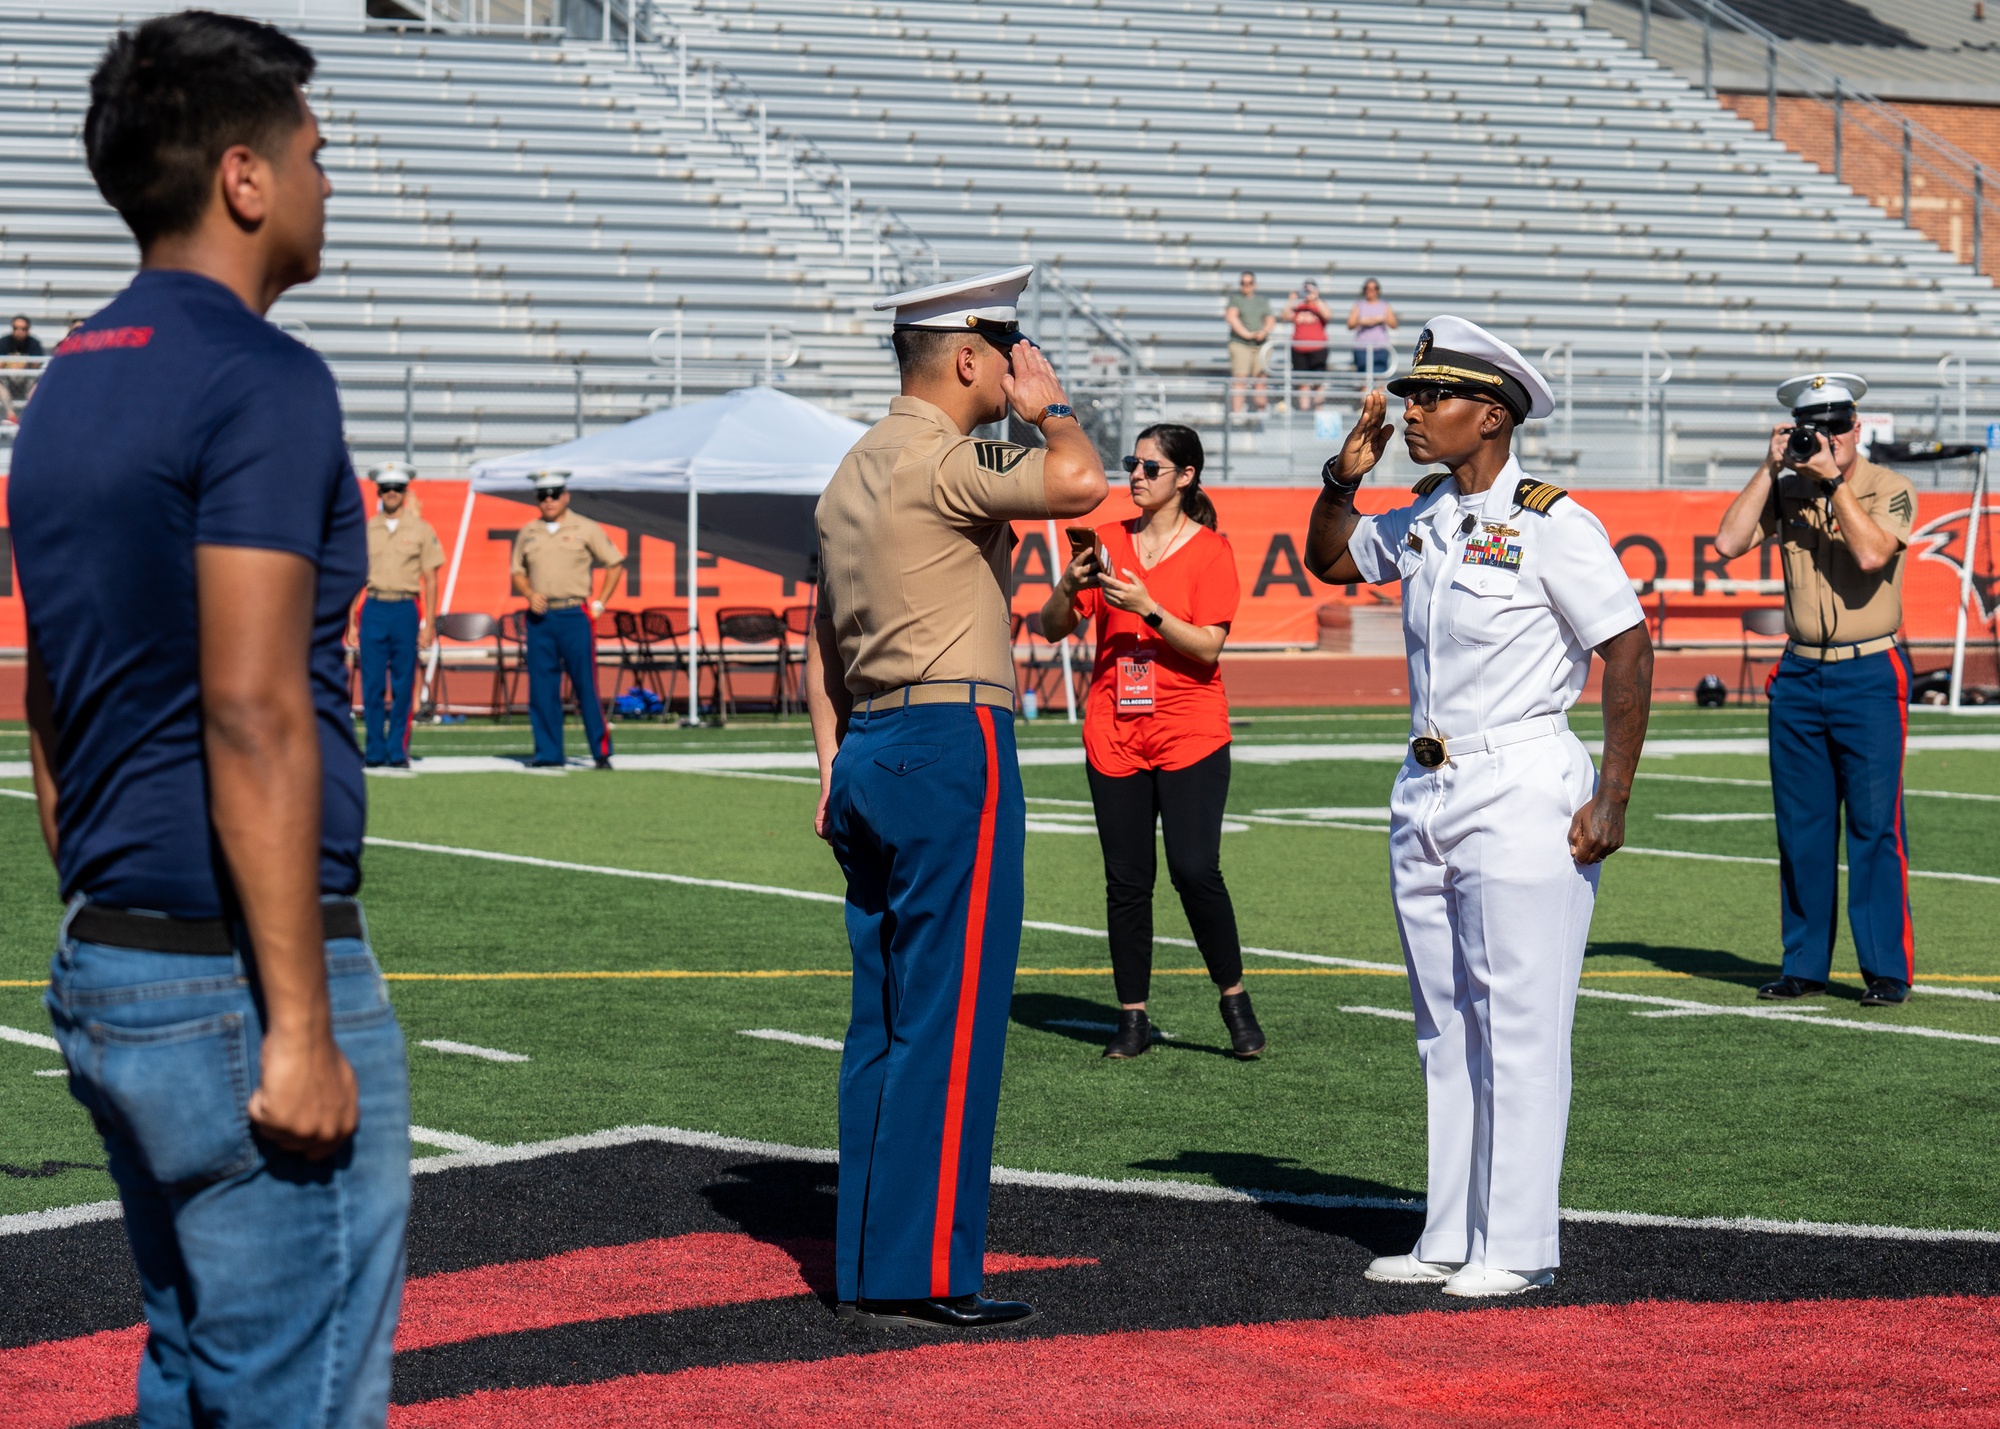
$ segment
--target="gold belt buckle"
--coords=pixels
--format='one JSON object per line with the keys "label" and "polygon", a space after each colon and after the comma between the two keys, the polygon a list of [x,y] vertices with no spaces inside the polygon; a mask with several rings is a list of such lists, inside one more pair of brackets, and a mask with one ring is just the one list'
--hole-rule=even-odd
{"label": "gold belt buckle", "polygon": [[1412,755],[1418,764],[1427,769],[1434,769],[1445,763],[1447,759],[1446,747],[1443,741],[1433,737],[1422,736],[1411,739],[1411,749]]}

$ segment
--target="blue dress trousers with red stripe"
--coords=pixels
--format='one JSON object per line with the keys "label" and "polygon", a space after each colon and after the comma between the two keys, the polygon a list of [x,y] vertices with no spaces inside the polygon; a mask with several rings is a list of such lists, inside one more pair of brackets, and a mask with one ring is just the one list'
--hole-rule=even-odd
{"label": "blue dress trousers with red stripe", "polygon": [[560,764],[564,760],[562,678],[566,670],[577,697],[588,746],[593,759],[609,759],[613,749],[598,694],[594,638],[591,619],[585,608],[551,609],[539,617],[529,613],[526,623],[526,665],[529,678],[529,699],[535,764]]}
{"label": "blue dress trousers with red stripe", "polygon": [[975,1293],[982,1283],[992,1145],[1022,917],[1025,814],[1010,710],[945,703],[855,714],[834,764],[827,811],[829,839],[847,878],[846,920],[854,968],[852,1013],[841,1066],[836,1281],[839,1299],[910,1299]]}
{"label": "blue dress trousers with red stripe", "polygon": [[1841,813],[1845,808],[1850,927],[1863,974],[1909,983],[1914,973],[1914,938],[1908,896],[1908,842],[1902,782],[1911,668],[1905,651],[1898,647],[1850,660],[1813,663],[1787,653],[1770,678],[1769,747],[1780,858],[1784,974],[1813,981],[1827,981],[1835,936]]}
{"label": "blue dress trousers with red stripe", "polygon": [[418,647],[419,615],[416,601],[382,602],[371,597],[364,601],[360,615],[358,660],[366,735],[365,762],[370,765],[407,763]]}

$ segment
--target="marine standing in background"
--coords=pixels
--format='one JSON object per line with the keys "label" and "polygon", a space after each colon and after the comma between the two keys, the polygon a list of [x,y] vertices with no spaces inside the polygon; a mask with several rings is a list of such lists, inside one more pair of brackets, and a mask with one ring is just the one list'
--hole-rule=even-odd
{"label": "marine standing in background", "polygon": [[1860,458],[1856,407],[1868,384],[1851,374],[1821,373],[1792,378],[1777,389],[1780,403],[1792,409],[1793,423],[1774,426],[1767,456],[1725,514],[1713,546],[1730,560],[1776,536],[1782,551],[1788,645],[1769,678],[1769,751],[1780,858],[1783,958],[1781,976],[1758,989],[1764,1000],[1793,1000],[1826,992],[1837,920],[1839,833],[1844,809],[1849,867],[1849,923],[1866,986],[1862,1006],[1892,1006],[1906,1000],[1914,972],[1914,935],[1908,896],[1908,846],[1902,778],[1912,666],[1896,635],[1902,620],[1903,553],[1915,518],[1915,489],[1907,478]]}
{"label": "marine standing in background", "polygon": [[[532,476],[540,515],[516,534],[511,573],[514,592],[528,599],[526,654],[534,748],[531,767],[563,767],[562,677],[568,672],[596,769],[611,769],[612,745],[597,686],[594,624],[617,587],[624,560],[600,524],[571,510],[566,471],[548,471]],[[597,594],[592,596],[592,569],[600,570]]]}
{"label": "marine standing in background", "polygon": [[[836,1288],[843,1317],[968,1329],[1026,1321],[1032,1306],[982,1297],[991,1150],[1023,909],[1025,809],[1013,739],[1015,672],[1011,642],[1011,521],[1080,516],[1096,508],[1108,490],[1100,460],[1045,357],[1019,334],[1015,304],[1033,268],[1026,266],[878,300],[896,312],[894,339],[903,393],[843,460],[817,506],[822,580],[808,661],[807,694],[822,778],[816,830],[830,842],[847,878],[846,917],[854,968],[852,1015],[841,1066]],[[974,429],[1011,413],[1041,430],[1045,450],[970,438]]]}
{"label": "marine standing in background", "polygon": [[418,650],[432,646],[443,550],[434,529],[408,505],[408,488],[415,472],[398,462],[388,462],[369,473],[378,490],[379,510],[367,526],[369,570],[365,593],[354,609],[353,622],[366,734],[365,761],[368,767],[408,768]]}
{"label": "marine standing in background", "polygon": [[[1305,563],[1323,582],[1401,582],[1412,716],[1410,750],[1391,793],[1390,881],[1411,985],[1429,1112],[1428,1212],[1413,1254],[1377,1258],[1366,1271],[1369,1280],[1440,1285],[1453,1297],[1495,1297],[1552,1285],[1558,1258],[1558,1191],[1571,1093],[1571,1026],[1602,860],[1624,844],[1625,811],[1649,715],[1653,656],[1642,610],[1601,524],[1560,489],[1526,476],[1510,451],[1515,427],[1554,408],[1545,380],[1516,350],[1467,320],[1441,315],[1424,329],[1407,374],[1387,384],[1402,399],[1410,457],[1446,467],[1418,482],[1416,503],[1379,516],[1357,516],[1353,497],[1392,435],[1381,392],[1368,392],[1355,430],[1322,475],[1325,487],[1313,510]],[[1583,692],[1593,649],[1604,658],[1602,774],[1568,726],[1566,711]]]}

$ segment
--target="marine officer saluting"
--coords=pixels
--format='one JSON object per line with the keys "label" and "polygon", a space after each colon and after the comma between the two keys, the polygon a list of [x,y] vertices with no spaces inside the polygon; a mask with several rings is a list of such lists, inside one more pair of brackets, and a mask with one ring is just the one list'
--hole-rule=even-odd
{"label": "marine officer saluting", "polygon": [[[1600,523],[1557,488],[1525,476],[1510,450],[1517,425],[1554,407],[1545,380],[1515,349],[1466,320],[1440,315],[1423,332],[1407,374],[1387,384],[1405,403],[1406,444],[1412,459],[1446,466],[1416,484],[1417,502],[1380,516],[1357,516],[1353,496],[1391,437],[1381,393],[1369,392],[1354,431],[1326,468],[1308,539],[1306,564],[1323,582],[1401,582],[1412,713],[1411,748],[1391,793],[1390,877],[1413,999],[1429,1115],[1428,1221],[1413,1253],[1374,1260],[1368,1279],[1442,1286],[1451,1296],[1501,1296],[1552,1284],[1558,1257],[1558,1187],[1570,1098],[1570,1031],[1601,860],[1623,844],[1625,809],[1649,714],[1653,654],[1641,607]],[[1593,649],[1604,658],[1605,747],[1601,774],[1567,724],[1566,710],[1582,693]]]}
{"label": "marine officer saluting", "polygon": [[[526,651],[534,748],[531,767],[560,767],[564,764],[561,680],[566,670],[577,697],[588,744],[597,769],[611,768],[612,744],[598,695],[593,624],[616,589],[624,559],[599,524],[571,510],[566,471],[544,471],[532,475],[540,516],[517,533],[512,554],[513,591],[529,600]],[[601,570],[596,596],[592,595],[592,570]]]}
{"label": "marine officer saluting", "polygon": [[1774,427],[1767,456],[1725,514],[1714,543],[1717,554],[1734,559],[1776,535],[1782,552],[1788,645],[1769,680],[1769,754],[1780,857],[1782,976],[1758,989],[1763,1000],[1794,1000],[1826,992],[1837,920],[1838,842],[1844,806],[1849,870],[1849,923],[1865,984],[1862,1006],[1896,1006],[1908,997],[1914,970],[1914,934],[1908,895],[1908,845],[1901,785],[1912,665],[1896,638],[1902,619],[1903,554],[1915,516],[1915,492],[1909,479],[1860,458],[1856,403],[1868,385],[1854,374],[1816,372],[1781,384],[1777,400],[1792,411],[1792,422]]}
{"label": "marine officer saluting", "polygon": [[438,573],[445,560],[436,531],[409,505],[408,488],[416,473],[410,468],[393,460],[371,470],[370,475],[378,490],[378,510],[367,526],[368,582],[352,616],[360,679],[366,733],[365,762],[369,767],[407,768],[418,651],[434,643],[434,618],[438,602]]}
{"label": "marine officer saluting", "polygon": [[[877,301],[894,312],[901,395],[843,460],[816,508],[822,585],[808,661],[808,701],[822,775],[816,828],[831,844],[847,877],[846,918],[854,965],[853,1004],[839,1081],[840,1162],[835,1274],[841,1315],[870,1321],[972,1329],[1027,1320],[1033,1307],[981,1297],[992,1139],[1023,907],[1024,803],[1012,737],[1015,673],[1010,642],[1011,520],[1083,516],[1108,490],[1099,455],[1071,411],[1048,360],[1018,332],[1015,303],[1033,268],[1024,266]],[[1041,430],[1045,450],[971,438],[970,432],[1011,412]]]}

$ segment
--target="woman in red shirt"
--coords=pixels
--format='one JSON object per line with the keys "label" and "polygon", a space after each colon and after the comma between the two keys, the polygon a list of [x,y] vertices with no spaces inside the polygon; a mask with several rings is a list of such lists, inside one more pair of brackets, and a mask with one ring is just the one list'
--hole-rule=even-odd
{"label": "woman in red shirt", "polygon": [[1139,518],[1098,527],[1093,546],[1072,560],[1040,613],[1044,632],[1052,643],[1069,635],[1082,620],[1097,619],[1097,651],[1083,725],[1088,774],[1106,871],[1110,949],[1121,1016],[1106,1057],[1129,1058],[1148,1051],[1152,1034],[1146,1011],[1151,968],[1156,819],[1163,830],[1168,869],[1211,977],[1221,992],[1221,1013],[1237,1057],[1256,1057],[1266,1044],[1242,985],[1241,953],[1233,907],[1219,867],[1221,832],[1230,776],[1228,706],[1217,663],[1240,597],[1235,559],[1228,541],[1217,533],[1214,505],[1199,487],[1204,452],[1198,435],[1186,426],[1159,423],[1142,431],[1124,463]]}

